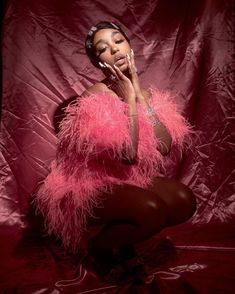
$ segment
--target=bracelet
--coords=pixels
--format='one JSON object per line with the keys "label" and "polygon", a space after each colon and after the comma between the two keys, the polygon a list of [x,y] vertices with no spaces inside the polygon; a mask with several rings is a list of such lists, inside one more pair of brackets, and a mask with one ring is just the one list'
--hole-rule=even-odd
{"label": "bracelet", "polygon": [[[147,111],[146,109],[146,114],[149,116],[153,126],[160,125],[161,125],[161,122],[160,121],[156,116],[154,109],[150,108],[149,107]],[[154,115],[155,117],[153,118],[152,116]]]}
{"label": "bracelet", "polygon": [[150,116],[155,114],[155,111],[151,108],[149,107],[147,111],[146,109],[146,113],[149,117]]}
{"label": "bracelet", "polygon": [[154,119],[154,121],[152,121],[153,126],[160,125],[161,125],[161,123],[159,119]]}

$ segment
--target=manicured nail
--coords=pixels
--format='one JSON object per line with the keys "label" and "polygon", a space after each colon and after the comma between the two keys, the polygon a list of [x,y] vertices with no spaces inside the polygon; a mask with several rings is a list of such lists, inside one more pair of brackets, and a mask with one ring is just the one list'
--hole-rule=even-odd
{"label": "manicured nail", "polygon": [[106,66],[101,62],[99,62],[99,64],[101,68],[105,68]]}
{"label": "manicured nail", "polygon": [[134,56],[134,52],[132,48],[131,51],[132,56]]}
{"label": "manicured nail", "polygon": [[104,65],[107,67],[111,66],[105,62],[104,61]]}
{"label": "manicured nail", "polygon": [[128,53],[127,56],[128,61],[130,61],[130,57]]}

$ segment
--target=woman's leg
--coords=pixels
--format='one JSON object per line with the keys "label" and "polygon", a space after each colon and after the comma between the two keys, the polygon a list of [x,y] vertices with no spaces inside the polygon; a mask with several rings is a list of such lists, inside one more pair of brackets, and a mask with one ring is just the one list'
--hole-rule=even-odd
{"label": "woman's leg", "polygon": [[186,221],[193,215],[196,209],[196,201],[193,192],[185,185],[173,179],[160,178],[156,178],[151,186],[148,190],[129,185],[119,186],[115,186],[112,194],[103,194],[102,207],[93,209],[95,218],[90,218],[88,225],[107,224],[96,238],[96,247],[106,249],[128,245],[142,241],[152,236],[160,231],[165,227],[175,225]]}
{"label": "woman's leg", "polygon": [[165,203],[167,207],[168,213],[167,212],[168,218],[167,225],[169,226],[178,224],[186,221],[193,215],[196,210],[196,200],[192,190],[182,183],[178,181],[172,179],[162,178],[156,178],[153,183],[149,190],[157,194],[159,198],[161,198]]}
{"label": "woman's leg", "polygon": [[90,218],[88,225],[107,224],[96,237],[94,240],[96,248],[105,249],[109,249],[115,247],[119,247],[128,245],[142,241],[150,237],[163,229],[167,224],[167,208],[164,202],[156,193],[135,186],[127,185],[122,186],[115,186],[112,194],[103,194],[102,207],[94,209],[94,216],[97,218]]}
{"label": "woman's leg", "polygon": [[[94,225],[105,224],[104,228],[90,241],[90,251],[98,266],[98,272],[102,272],[106,274],[118,264],[117,260],[110,251],[114,248],[119,248],[119,254],[126,260],[135,256],[134,248],[131,245],[149,238],[167,226],[177,224],[186,220],[191,217],[195,210],[195,199],[192,191],[182,184],[174,180],[162,179],[159,178],[154,181],[154,185],[148,190],[143,189],[135,186],[126,185],[122,186],[115,186],[112,194],[103,194],[102,207],[93,209],[95,218],[89,218],[88,225]],[[131,267],[131,273],[137,269],[137,273],[142,271],[142,266],[137,264]]]}

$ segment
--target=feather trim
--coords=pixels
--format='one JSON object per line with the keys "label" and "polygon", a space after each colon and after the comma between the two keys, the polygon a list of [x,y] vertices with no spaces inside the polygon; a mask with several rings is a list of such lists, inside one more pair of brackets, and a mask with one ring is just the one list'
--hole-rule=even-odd
{"label": "feather trim", "polygon": [[151,97],[150,102],[160,120],[163,124],[168,130],[172,138],[172,144],[177,146],[180,152],[186,147],[188,148],[192,146],[193,138],[196,133],[193,128],[188,122],[181,114],[178,108],[178,106],[174,100],[175,97],[170,94],[170,93],[166,91],[162,91],[155,89],[150,89],[151,93]]}
{"label": "feather trim", "polygon": [[[87,221],[88,216],[92,216],[94,206],[99,206],[101,202],[100,197],[104,191],[111,192],[114,184],[129,184],[147,188],[153,179],[160,174],[160,170],[164,168],[165,157],[160,154],[157,147],[160,143],[154,134],[152,125],[142,107],[138,105],[139,131],[138,162],[132,165],[125,165],[121,160],[123,149],[131,145],[127,114],[127,105],[118,98],[106,93],[100,93],[80,98],[78,102],[67,107],[66,116],[60,125],[59,142],[56,158],[51,166],[51,172],[47,177],[37,193],[36,202],[38,208],[45,217],[45,222],[48,233],[57,235],[61,239],[65,247],[76,251]],[[167,93],[152,90],[151,103],[161,121],[169,131],[175,144],[181,149],[184,145],[184,138],[189,136],[191,128],[184,119],[177,111],[176,106],[171,97]]]}

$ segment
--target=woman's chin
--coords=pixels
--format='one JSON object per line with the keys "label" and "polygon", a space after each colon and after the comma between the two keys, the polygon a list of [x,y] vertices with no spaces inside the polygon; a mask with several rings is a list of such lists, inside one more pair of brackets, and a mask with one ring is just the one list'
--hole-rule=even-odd
{"label": "woman's chin", "polygon": [[127,64],[124,64],[118,67],[122,73],[125,73],[128,69],[128,68]]}

